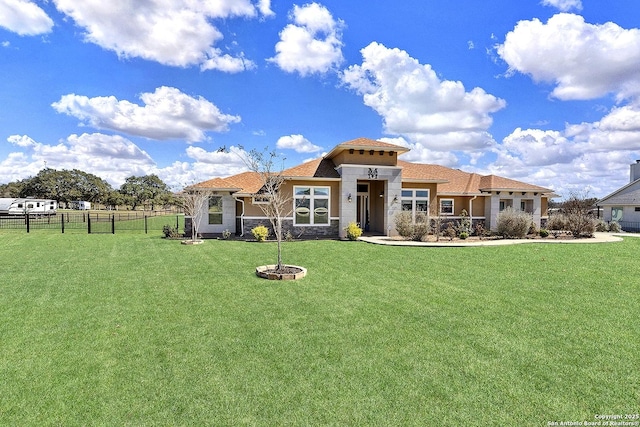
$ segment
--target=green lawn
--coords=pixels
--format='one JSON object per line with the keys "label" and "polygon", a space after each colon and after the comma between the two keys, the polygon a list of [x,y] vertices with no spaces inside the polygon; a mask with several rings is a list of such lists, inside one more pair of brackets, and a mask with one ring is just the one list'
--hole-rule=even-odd
{"label": "green lawn", "polygon": [[209,240],[199,246],[187,246],[149,234],[84,235],[40,231],[32,233],[0,232],[0,425],[230,425],[287,425],[546,426],[549,421],[594,421],[595,414],[636,414],[640,409],[640,239],[628,238],[619,243],[572,245],[546,244],[463,248],[381,247],[360,242],[314,241],[284,243],[284,261],[309,268],[307,277],[297,282],[268,282],[253,275],[256,266],[275,262],[275,244]]}

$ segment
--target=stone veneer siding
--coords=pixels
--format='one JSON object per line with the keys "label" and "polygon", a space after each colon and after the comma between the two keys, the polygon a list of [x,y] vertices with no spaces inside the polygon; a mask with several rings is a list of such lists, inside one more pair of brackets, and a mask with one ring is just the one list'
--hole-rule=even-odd
{"label": "stone veneer siding", "polygon": [[[285,235],[289,230],[295,239],[335,238],[339,237],[339,220],[330,220],[330,226],[293,226],[293,220],[283,220],[283,231]],[[274,238],[274,233],[270,221],[263,219],[244,219],[244,238],[249,239],[253,238],[251,231],[254,228],[260,225],[266,226],[270,231],[270,238]]]}

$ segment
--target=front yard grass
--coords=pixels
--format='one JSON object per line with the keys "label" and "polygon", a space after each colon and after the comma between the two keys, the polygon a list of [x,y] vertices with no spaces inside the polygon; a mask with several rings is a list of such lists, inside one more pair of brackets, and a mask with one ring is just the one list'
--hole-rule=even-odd
{"label": "front yard grass", "polygon": [[308,276],[299,281],[271,282],[255,277],[255,266],[275,262],[275,244],[209,240],[204,245],[188,246],[152,235],[126,234],[106,235],[60,234],[41,231],[28,234],[0,232],[0,425],[400,425],[481,426],[494,425],[543,426],[552,421],[593,421],[596,414],[634,414],[640,411],[640,261],[640,239],[628,238],[619,243],[558,245],[539,244],[462,248],[384,247],[357,242],[313,241],[283,243],[284,262],[308,267]]}

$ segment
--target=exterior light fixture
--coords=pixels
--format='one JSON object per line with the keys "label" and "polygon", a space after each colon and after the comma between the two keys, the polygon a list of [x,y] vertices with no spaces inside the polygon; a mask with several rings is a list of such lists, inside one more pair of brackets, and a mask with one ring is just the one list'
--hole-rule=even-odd
{"label": "exterior light fixture", "polygon": [[398,198],[396,194],[393,199],[392,204],[394,204],[398,202]]}
{"label": "exterior light fixture", "polygon": [[350,192],[347,197],[347,200],[350,204],[352,201],[352,195]]}
{"label": "exterior light fixture", "polygon": [[384,191],[381,191],[379,195],[380,198],[383,198],[384,196]]}

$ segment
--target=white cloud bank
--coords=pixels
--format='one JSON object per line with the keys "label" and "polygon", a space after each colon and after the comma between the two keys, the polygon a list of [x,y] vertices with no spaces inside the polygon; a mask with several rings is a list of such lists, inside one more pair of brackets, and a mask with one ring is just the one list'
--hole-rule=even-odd
{"label": "white cloud bank", "polygon": [[56,144],[49,144],[37,142],[27,135],[13,135],[6,139],[12,145],[16,147],[16,151],[9,154],[4,160],[0,161],[0,182],[11,182],[35,175],[45,166],[56,169],[81,169],[92,173],[108,181],[116,189],[131,175],[141,176],[151,174],[156,174],[173,189],[178,190],[185,186],[201,181],[203,177],[226,176],[246,171],[246,167],[242,160],[243,151],[234,146],[227,152],[208,152],[200,147],[188,146],[184,155],[189,161],[177,161],[165,168],[158,168],[155,162],[146,151],[142,150],[133,142],[123,137],[97,133],[89,134],[85,133],[81,135],[72,135]]}
{"label": "white cloud bank", "polygon": [[551,96],[563,100],[581,100],[594,99],[613,93],[620,100],[639,97],[640,91],[640,29],[624,29],[612,22],[599,25],[586,23],[582,16],[563,13],[551,17],[546,24],[537,19],[519,22],[514,29],[506,35],[505,42],[497,47],[498,54],[509,66],[508,74],[518,72],[530,76],[535,82],[549,82],[555,85]]}
{"label": "white cloud bank", "polygon": [[258,15],[271,16],[270,0],[262,0],[255,4],[248,0],[220,0],[216,1],[198,0],[119,0],[116,4],[102,0],[53,0],[58,10],[71,17],[85,32],[85,39],[115,53],[124,58],[137,57],[158,62],[165,65],[184,67],[198,65],[204,70],[214,69],[231,73],[238,72],[256,67],[253,62],[245,59],[242,52],[232,55],[214,46],[223,39],[223,34],[212,24],[211,20],[237,17],[252,18]]}
{"label": "white cloud bank", "polygon": [[46,13],[46,12],[33,2],[25,0],[0,0],[0,27],[4,27],[8,30],[23,36],[30,36],[48,33],[52,30],[54,24],[52,19]]}
{"label": "white cloud bank", "polygon": [[276,55],[268,60],[286,72],[292,73],[296,72],[303,76],[314,74],[322,74],[334,69],[342,63],[344,59],[342,53],[342,36],[341,32],[344,24],[341,20],[335,20],[326,7],[316,3],[312,3],[302,6],[295,5],[289,17],[293,22],[285,27],[280,33],[280,41],[275,45]]}
{"label": "white cloud bank", "polygon": [[536,82],[548,82],[554,85],[551,95],[560,100],[588,100],[614,95],[618,103],[601,120],[566,125],[564,130],[516,129],[496,147],[497,161],[490,167],[493,173],[530,181],[565,192],[590,190],[594,195],[604,195],[628,182],[628,166],[640,155],[640,29],[624,29],[613,23],[597,25],[586,23],[583,17],[571,14],[557,14],[544,24],[537,19],[519,22],[514,29],[506,35],[505,42],[497,47],[498,53],[508,65],[510,74],[518,72],[529,76]]}
{"label": "white cloud bank", "polygon": [[98,129],[107,129],[156,140],[183,139],[194,142],[206,140],[206,131],[225,132],[230,124],[240,122],[240,117],[224,114],[211,102],[201,97],[191,97],[172,87],[159,87],[152,93],[144,93],[140,95],[144,107],[125,100],[119,100],[112,96],[91,98],[74,94],[63,95],[59,101],[51,105],[56,111],[75,117]]}
{"label": "white cloud bank", "polygon": [[[453,150],[485,150],[495,143],[487,130],[492,124],[491,114],[505,107],[506,102],[478,88],[467,91],[461,82],[440,79],[430,65],[421,63],[402,50],[388,48],[381,44],[374,42],[361,50],[363,61],[361,65],[352,65],[343,72],[342,79],[347,86],[363,96],[364,104],[375,110],[383,119],[386,133],[404,136],[412,145],[411,160],[426,160],[420,152],[426,155],[426,149],[432,151],[449,152]],[[431,153],[430,160],[435,156]]]}

